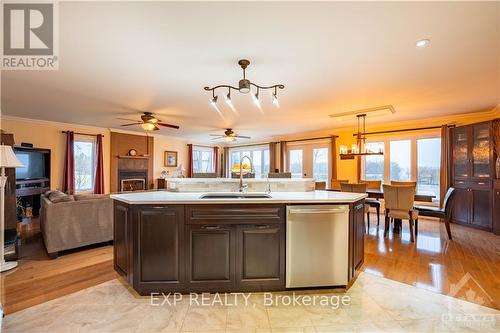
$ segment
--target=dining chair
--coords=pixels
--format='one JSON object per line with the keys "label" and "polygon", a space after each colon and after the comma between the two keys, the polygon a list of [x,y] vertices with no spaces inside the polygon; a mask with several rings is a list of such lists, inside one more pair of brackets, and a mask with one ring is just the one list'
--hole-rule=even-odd
{"label": "dining chair", "polygon": [[315,190],[325,190],[326,188],[326,182],[324,181],[320,181],[322,182],[315,182]]}
{"label": "dining chair", "polygon": [[291,172],[269,172],[268,174],[268,178],[291,178]]}
{"label": "dining chair", "polygon": [[413,229],[414,223],[418,224],[418,210],[414,209],[414,199],[416,191],[416,188],[411,186],[403,186],[383,185],[384,198],[385,204],[385,224],[384,237],[386,237],[390,226],[390,219],[407,219],[409,222],[410,238],[411,242],[414,242],[414,234]]}
{"label": "dining chair", "polygon": [[331,184],[330,189],[335,190],[341,190],[341,188],[340,184],[343,183],[349,183],[349,180],[345,180],[331,179]]}
{"label": "dining chair", "polygon": [[[377,219],[377,226],[379,226],[380,220],[380,215],[381,203],[378,199],[374,198],[366,198],[365,201],[369,206],[374,208],[376,209]],[[363,183],[367,184],[367,188],[368,190],[372,190],[381,191],[382,180],[360,180],[360,183]]]}
{"label": "dining chair", "polygon": [[[433,217],[439,218],[440,220],[444,220],[445,225],[449,240],[452,240],[451,230],[450,226],[451,210],[452,202],[455,191],[456,188],[450,187],[447,191],[443,201],[443,208],[431,206],[417,206],[414,208],[418,210],[420,216]],[[418,221],[415,225],[415,235],[419,234],[418,233]]]}
{"label": "dining chair", "polygon": [[392,181],[391,179],[391,185],[398,186],[411,186],[416,187],[417,183],[416,181]]}
{"label": "dining chair", "polygon": [[382,191],[381,190],[382,181],[380,180],[360,180],[360,183],[364,183],[367,184],[367,189],[372,190]]}
{"label": "dining chair", "polygon": [[[363,183],[340,183],[341,191],[343,192],[362,193],[366,193],[367,185]],[[370,232],[369,231],[370,225],[370,218],[369,209],[370,207],[365,200],[364,211],[366,213],[367,219],[367,224],[366,233]]]}

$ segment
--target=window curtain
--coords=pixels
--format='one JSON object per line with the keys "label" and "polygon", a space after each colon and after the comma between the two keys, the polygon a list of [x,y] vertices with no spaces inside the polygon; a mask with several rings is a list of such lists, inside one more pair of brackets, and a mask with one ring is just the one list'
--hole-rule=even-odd
{"label": "window curtain", "polygon": [[222,173],[224,177],[228,177],[231,175],[228,173],[229,167],[230,169],[229,162],[229,147],[224,147],[223,150],[223,155],[224,153],[223,159],[224,163],[223,167],[223,171]]}
{"label": "window curtain", "polygon": [[286,172],[286,141],[281,141],[279,142],[280,146],[280,172]]}
{"label": "window curtain", "polygon": [[187,176],[188,178],[192,178],[193,174],[193,146],[192,144],[188,144],[188,165]]}
{"label": "window curtain", "polygon": [[276,168],[276,143],[272,142],[270,142],[269,145],[269,172],[274,173]]}
{"label": "window curtain", "polygon": [[104,176],[103,153],[103,135],[98,134],[96,140],[96,163],[94,183],[94,194],[104,194],[105,189],[104,188]]}
{"label": "window curtain", "polygon": [[218,178],[219,174],[219,147],[215,146],[213,149],[214,168],[214,172]]}
{"label": "window curtain", "polygon": [[331,150],[330,148],[331,156],[331,179],[338,179],[337,176],[337,161],[336,142],[336,136],[332,136],[331,141]]}
{"label": "window curtain", "polygon": [[440,207],[442,207],[444,198],[447,191],[450,186],[451,182],[451,176],[450,172],[451,167],[450,160],[450,149],[451,131],[447,124],[441,127],[441,150],[440,173]]}
{"label": "window curtain", "polygon": [[68,194],[73,194],[75,189],[75,173],[74,150],[74,132],[70,131],[66,131],[66,148],[64,164],[63,180],[62,191]]}

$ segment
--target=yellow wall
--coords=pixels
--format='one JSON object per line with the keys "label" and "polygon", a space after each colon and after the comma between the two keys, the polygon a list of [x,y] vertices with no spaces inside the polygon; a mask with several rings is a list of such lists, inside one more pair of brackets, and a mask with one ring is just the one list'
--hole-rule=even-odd
{"label": "yellow wall", "polygon": [[[65,136],[60,132],[67,130],[90,134],[104,134],[103,138],[104,148],[103,153],[105,177],[105,192],[109,194],[110,184],[110,130],[106,128],[94,127],[71,124],[52,122],[11,117],[2,117],[0,125],[1,129],[9,133],[13,133],[16,144],[20,144],[22,142],[31,143],[37,148],[47,148],[51,150],[51,189],[60,189],[62,186],[63,172],[63,166],[65,155]],[[178,160],[185,166],[187,166],[187,142],[159,135],[155,135],[154,150],[154,164],[153,166],[154,178],[158,178],[163,170],[172,170],[176,168],[167,168],[163,167],[163,151],[168,150],[178,151]],[[133,132],[126,132],[130,134],[141,134]]]}
{"label": "yellow wall", "polygon": [[[500,116],[498,109],[488,111],[460,114],[443,117],[438,117],[425,120],[414,121],[388,122],[383,124],[371,125],[369,119],[367,119],[367,132],[382,131],[423,127],[439,126],[445,124],[454,124],[458,126],[499,118]],[[288,140],[312,137],[318,137],[336,135],[338,136],[337,143],[337,152],[338,154],[340,145],[345,145],[349,147],[357,141],[353,135],[358,129],[354,127],[346,127],[337,129],[297,134],[279,138],[279,140]],[[357,164],[356,160],[341,160],[337,155],[337,179],[346,179],[353,183],[357,180]],[[417,133],[421,135],[432,133],[440,136],[440,129],[434,130],[388,134],[382,135],[386,137],[392,135],[397,136],[411,135]],[[370,136],[369,139],[376,139],[378,136]]]}

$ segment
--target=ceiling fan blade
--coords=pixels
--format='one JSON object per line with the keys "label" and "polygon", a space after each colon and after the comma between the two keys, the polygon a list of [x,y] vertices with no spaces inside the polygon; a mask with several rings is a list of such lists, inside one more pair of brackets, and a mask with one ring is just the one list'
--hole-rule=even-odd
{"label": "ceiling fan blade", "polygon": [[249,136],[236,135],[237,138],[250,139],[252,138]]}
{"label": "ceiling fan blade", "polygon": [[208,134],[211,136],[224,137],[224,135],[214,134]]}
{"label": "ceiling fan blade", "polygon": [[219,136],[221,137],[215,137],[210,140],[219,140],[223,138],[223,136]]}
{"label": "ceiling fan blade", "polygon": [[161,126],[175,129],[179,129],[180,127],[178,125],[174,125],[165,123],[164,123],[159,122],[155,124]]}
{"label": "ceiling fan blade", "polygon": [[119,126],[130,126],[143,124],[141,122],[137,122],[135,123],[125,124]]}
{"label": "ceiling fan blade", "polygon": [[155,126],[153,130],[156,131],[161,129],[157,126]]}
{"label": "ceiling fan blade", "polygon": [[[121,118],[114,118],[118,120],[129,121],[135,121],[133,119]],[[135,120],[138,121],[140,120]]]}

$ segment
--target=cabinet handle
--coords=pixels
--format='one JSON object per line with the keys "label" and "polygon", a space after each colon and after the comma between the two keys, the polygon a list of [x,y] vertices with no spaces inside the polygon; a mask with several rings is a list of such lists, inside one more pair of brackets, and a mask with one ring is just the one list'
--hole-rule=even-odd
{"label": "cabinet handle", "polygon": [[478,182],[478,185],[485,185],[485,183],[483,182]]}
{"label": "cabinet handle", "polygon": [[222,227],[218,226],[203,226],[202,229],[211,230],[218,230]]}
{"label": "cabinet handle", "polygon": [[257,225],[256,228],[259,229],[268,229],[269,227],[269,225]]}
{"label": "cabinet handle", "polygon": [[168,206],[153,206],[150,208],[155,209],[161,209],[168,208]]}

